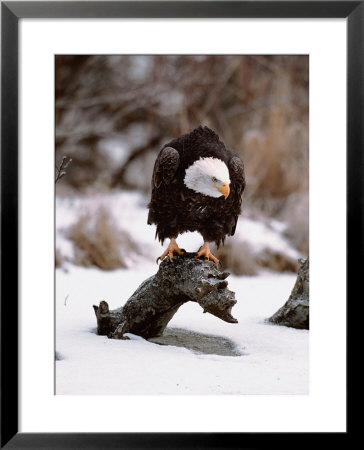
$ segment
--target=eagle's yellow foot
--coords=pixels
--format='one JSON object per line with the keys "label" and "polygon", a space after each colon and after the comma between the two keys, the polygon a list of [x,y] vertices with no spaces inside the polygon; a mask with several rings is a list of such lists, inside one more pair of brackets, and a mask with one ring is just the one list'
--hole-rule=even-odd
{"label": "eagle's yellow foot", "polygon": [[219,264],[219,260],[211,253],[208,242],[205,242],[201,248],[199,250],[196,256],[196,258],[203,256],[205,260],[210,260],[210,259],[218,265]]}
{"label": "eagle's yellow foot", "polygon": [[163,253],[157,260],[157,263],[159,259],[162,260],[168,255],[170,261],[173,261],[173,254],[176,253],[180,255],[182,255],[186,252],[184,250],[180,249],[175,239],[173,238],[172,238],[167,248]]}

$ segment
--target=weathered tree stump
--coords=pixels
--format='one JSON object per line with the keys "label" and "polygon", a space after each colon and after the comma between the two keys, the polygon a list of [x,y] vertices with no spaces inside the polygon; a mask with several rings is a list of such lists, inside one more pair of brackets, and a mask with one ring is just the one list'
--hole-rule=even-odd
{"label": "weathered tree stump", "polygon": [[161,336],[167,325],[181,305],[189,301],[197,302],[203,308],[203,312],[207,312],[229,323],[238,323],[231,313],[232,306],[236,303],[235,294],[227,288],[228,284],[226,279],[231,273],[220,271],[215,263],[194,258],[195,254],[186,253],[181,256],[174,256],[172,263],[167,258],[161,262],[157,273],[144,281],[127,301],[124,306],[114,310],[110,310],[107,301],[101,301],[99,306],[93,305],[97,320],[97,330],[99,335],[106,335],[110,338],[121,339],[128,339],[123,334],[130,333],[148,338]]}
{"label": "weathered tree stump", "polygon": [[296,282],[289,298],[285,304],[272,316],[268,320],[269,322],[290,327],[301,329],[309,329],[309,258],[305,260],[301,260]]}

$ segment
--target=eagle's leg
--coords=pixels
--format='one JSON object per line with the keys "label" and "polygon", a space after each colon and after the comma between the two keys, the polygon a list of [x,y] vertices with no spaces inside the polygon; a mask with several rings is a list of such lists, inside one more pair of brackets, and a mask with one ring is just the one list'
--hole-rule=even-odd
{"label": "eagle's leg", "polygon": [[171,238],[170,241],[170,242],[167,248],[163,253],[158,259],[163,260],[168,254],[170,262],[171,261],[173,261],[173,253],[176,253],[183,256],[184,252],[182,249],[180,249],[177,243],[175,238]]}
{"label": "eagle's leg", "polygon": [[219,260],[211,253],[209,246],[209,242],[205,241],[202,247],[201,246],[196,256],[196,258],[198,258],[202,256],[206,259],[208,260],[210,259],[216,263],[217,264],[219,264]]}

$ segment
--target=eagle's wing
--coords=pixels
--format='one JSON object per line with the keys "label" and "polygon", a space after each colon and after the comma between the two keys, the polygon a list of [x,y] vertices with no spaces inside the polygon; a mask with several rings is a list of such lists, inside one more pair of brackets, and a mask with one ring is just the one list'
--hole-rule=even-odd
{"label": "eagle's wing", "polygon": [[243,194],[246,185],[244,169],[244,165],[242,161],[239,156],[235,156],[230,159],[228,164],[231,181],[234,207],[235,211],[233,225],[231,231],[231,235],[234,235],[237,223],[238,217],[241,211],[242,194]]}
{"label": "eagle's wing", "polygon": [[245,180],[244,165],[242,161],[239,156],[235,156],[229,160],[229,170],[231,178],[232,183],[234,184],[235,190],[240,200],[242,195],[245,188]]}
{"label": "eagle's wing", "polygon": [[171,147],[164,147],[160,152],[156,160],[154,168],[153,177],[153,187],[159,188],[162,182],[165,184],[169,184],[172,180],[177,170],[180,161],[180,157],[178,151]]}

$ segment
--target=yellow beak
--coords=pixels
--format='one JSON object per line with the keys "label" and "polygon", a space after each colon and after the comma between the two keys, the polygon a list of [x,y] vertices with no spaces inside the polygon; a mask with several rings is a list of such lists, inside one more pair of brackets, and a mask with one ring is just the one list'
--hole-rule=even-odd
{"label": "yellow beak", "polygon": [[219,187],[215,186],[217,189],[219,191],[224,195],[225,199],[229,196],[230,190],[229,184],[227,183],[221,183],[223,184]]}

